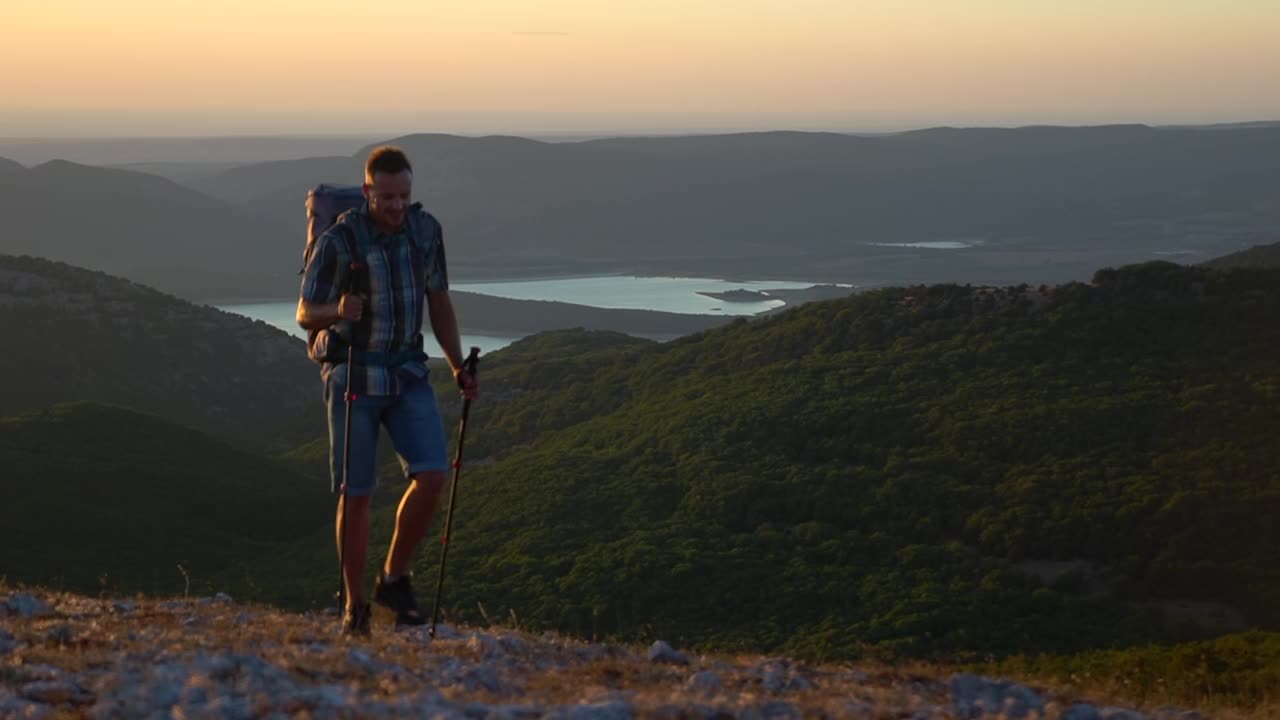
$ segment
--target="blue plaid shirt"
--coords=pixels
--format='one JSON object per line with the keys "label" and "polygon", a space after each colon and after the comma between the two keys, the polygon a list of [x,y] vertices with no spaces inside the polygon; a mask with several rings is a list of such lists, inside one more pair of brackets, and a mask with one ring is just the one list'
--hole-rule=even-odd
{"label": "blue plaid shirt", "polygon": [[[349,340],[356,349],[385,353],[394,353],[418,349],[422,341],[425,292],[446,291],[448,286],[442,227],[435,217],[418,207],[411,209],[404,225],[394,234],[384,233],[372,219],[366,205],[343,213],[334,225],[318,238],[312,255],[303,272],[300,296],[306,303],[335,304],[348,284],[351,260],[340,223],[353,230],[356,251],[363,259],[369,292],[360,323],[341,322],[328,329]],[[394,367],[356,363],[350,389],[358,394],[379,395],[397,395],[405,379],[426,377],[426,361],[415,359]],[[336,365],[326,362],[322,367],[322,378],[326,378]],[[316,342],[327,342],[326,334],[322,332]]]}

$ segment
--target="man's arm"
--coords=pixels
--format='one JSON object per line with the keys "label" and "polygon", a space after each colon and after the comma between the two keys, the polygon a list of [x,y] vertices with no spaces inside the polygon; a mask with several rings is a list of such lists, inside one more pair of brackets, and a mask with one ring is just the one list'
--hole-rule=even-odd
{"label": "man's arm", "polygon": [[295,318],[300,327],[307,331],[324,329],[342,320],[357,321],[362,317],[363,301],[359,296],[338,293],[343,281],[341,270],[347,261],[339,257],[337,244],[332,227],[317,239],[317,244],[303,272],[299,301]]}
{"label": "man's arm", "polygon": [[337,303],[312,303],[300,298],[296,313],[296,322],[305,330],[317,330],[326,328],[342,320],[357,322],[362,317],[363,301],[361,297],[355,295],[347,294],[341,297]]}
{"label": "man's arm", "polygon": [[478,390],[475,380],[465,369],[460,334],[455,312],[447,290],[429,290],[426,294],[430,321],[434,335],[443,352],[457,382],[466,398],[474,398]]}

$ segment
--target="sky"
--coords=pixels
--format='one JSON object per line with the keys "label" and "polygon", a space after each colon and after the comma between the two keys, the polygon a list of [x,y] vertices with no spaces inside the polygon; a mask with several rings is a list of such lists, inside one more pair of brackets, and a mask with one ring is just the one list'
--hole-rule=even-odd
{"label": "sky", "polygon": [[326,0],[5,0],[0,6],[0,137],[57,136],[396,134],[419,131],[553,133],[784,129],[875,131],[942,125],[1094,124],[1124,121],[1162,124],[1280,120],[1280,0],[377,0],[364,4]]}

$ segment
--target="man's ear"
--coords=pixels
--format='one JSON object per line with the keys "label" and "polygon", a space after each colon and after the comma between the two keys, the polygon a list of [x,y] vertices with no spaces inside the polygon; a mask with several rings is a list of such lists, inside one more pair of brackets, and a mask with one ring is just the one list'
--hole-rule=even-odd
{"label": "man's ear", "polygon": [[362,185],[362,192],[367,201],[370,198],[371,184],[365,181]]}

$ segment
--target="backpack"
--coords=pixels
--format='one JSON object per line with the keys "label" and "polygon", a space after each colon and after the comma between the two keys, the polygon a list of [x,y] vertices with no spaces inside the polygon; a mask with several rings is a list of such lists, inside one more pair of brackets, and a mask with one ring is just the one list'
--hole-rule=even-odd
{"label": "backpack", "polygon": [[[302,274],[310,260],[319,237],[336,224],[338,218],[346,211],[360,207],[365,200],[361,187],[320,184],[309,191],[306,199],[307,221],[307,238],[304,252]],[[347,343],[328,328],[307,331],[308,356],[317,363],[345,361],[344,351]],[[339,288],[340,295],[359,290],[358,284],[364,265],[357,260],[356,242],[353,231],[345,225],[340,225],[348,256],[353,260],[345,287]]]}

